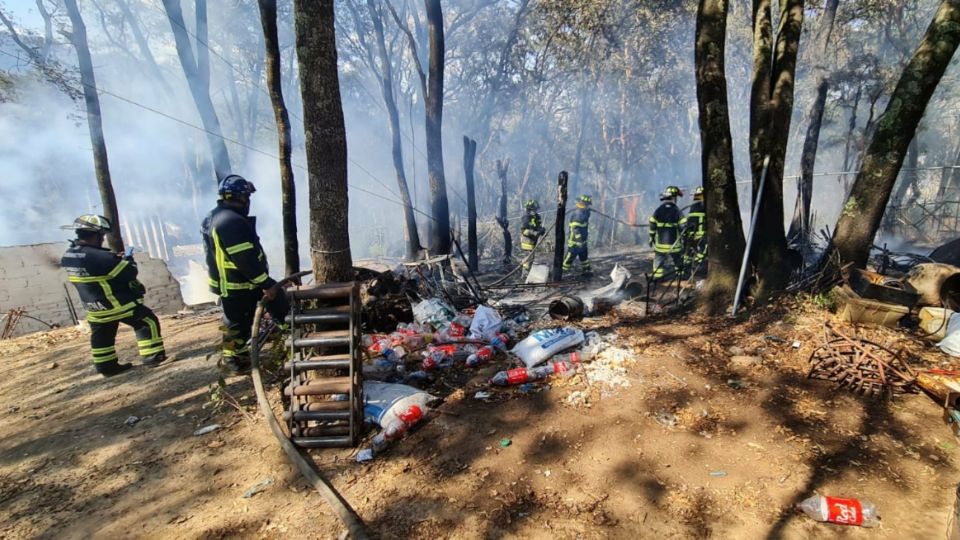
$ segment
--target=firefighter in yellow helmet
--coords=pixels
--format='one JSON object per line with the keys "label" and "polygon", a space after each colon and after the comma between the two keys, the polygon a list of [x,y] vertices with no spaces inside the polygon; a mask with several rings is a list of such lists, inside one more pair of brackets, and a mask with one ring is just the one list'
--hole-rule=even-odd
{"label": "firefighter in yellow helmet", "polygon": [[542,217],[538,211],[540,206],[536,200],[530,199],[523,204],[526,212],[521,230],[521,242],[520,246],[521,250],[525,252],[524,257],[523,268],[525,271],[529,270],[533,260],[531,253],[545,232]]}
{"label": "firefighter in yellow helmet", "polygon": [[703,186],[696,188],[693,194],[694,202],[690,207],[687,214],[681,224],[685,247],[684,254],[684,266],[692,271],[702,268],[707,253],[706,218]]}
{"label": "firefighter in yellow helmet", "polygon": [[592,275],[592,268],[588,256],[588,231],[592,200],[589,195],[581,195],[576,202],[576,209],[570,214],[569,228],[570,232],[567,244],[567,252],[562,265],[562,270],[566,272],[571,270],[574,260],[579,258],[582,272],[586,276]]}
{"label": "firefighter in yellow helmet", "polygon": [[653,278],[660,279],[666,276],[666,264],[671,262],[676,273],[682,267],[683,243],[680,231],[681,222],[684,218],[682,212],[676,203],[678,197],[682,197],[683,193],[678,187],[670,185],[664,190],[660,197],[662,203],[655,211],[649,220],[649,232],[650,244],[654,249]]}

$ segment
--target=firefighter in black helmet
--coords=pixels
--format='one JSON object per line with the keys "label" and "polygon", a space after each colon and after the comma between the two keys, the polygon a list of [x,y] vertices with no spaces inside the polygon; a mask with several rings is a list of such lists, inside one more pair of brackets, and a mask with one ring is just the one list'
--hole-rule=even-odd
{"label": "firefighter in black helmet", "polygon": [[675,273],[682,267],[683,244],[680,229],[683,214],[676,204],[677,198],[684,195],[678,187],[670,185],[666,188],[659,198],[663,202],[649,219],[649,227],[650,245],[654,248],[653,279],[660,279],[666,276],[666,265],[668,261],[672,262]]}
{"label": "firefighter in black helmet", "polygon": [[267,259],[256,232],[256,219],[249,215],[250,195],[256,191],[254,185],[239,175],[230,175],[221,180],[218,191],[220,198],[217,205],[203,221],[202,230],[208,270],[210,290],[220,297],[223,314],[222,356],[224,367],[233,374],[244,373],[250,370],[249,354],[253,320],[258,300],[267,298],[267,309],[278,326],[283,324],[289,308],[285,295],[269,275]]}
{"label": "firefighter in black helmet", "polygon": [[61,265],[67,273],[69,281],[74,284],[85,310],[91,331],[90,339],[93,361],[96,371],[107,378],[131,369],[132,364],[121,364],[115,348],[115,340],[120,322],[134,328],[142,365],[153,368],[166,360],[166,356],[158,318],[143,302],[145,288],[137,279],[138,270],[130,249],[126,254],[116,254],[102,247],[106,236],[113,228],[107,217],[96,215],[82,215],[66,228],[75,230],[77,236],[61,259]]}
{"label": "firefighter in black helmet", "polygon": [[707,252],[706,225],[706,219],[703,187],[699,186],[695,190],[693,196],[694,200],[681,224],[685,244],[684,255],[684,263],[686,268],[693,270],[701,268]]}
{"label": "firefighter in black helmet", "polygon": [[539,205],[536,200],[530,199],[525,202],[524,207],[526,211],[523,224],[521,231],[521,242],[520,247],[522,251],[527,252],[524,257],[523,270],[529,270],[533,259],[531,255],[537,244],[545,232],[542,218],[539,212]]}

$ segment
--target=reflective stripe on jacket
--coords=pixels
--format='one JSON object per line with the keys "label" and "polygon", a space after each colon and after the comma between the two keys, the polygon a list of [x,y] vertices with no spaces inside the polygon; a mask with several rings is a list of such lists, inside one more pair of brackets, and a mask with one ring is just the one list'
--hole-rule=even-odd
{"label": "reflective stripe on jacket", "polygon": [[202,229],[208,272],[210,291],[222,297],[228,297],[231,291],[267,288],[275,283],[270,277],[266,257],[255,230],[255,218],[244,216],[219,202],[203,222]]}
{"label": "reflective stripe on jacket", "polygon": [[583,247],[587,245],[590,210],[587,208],[581,208],[577,207],[570,215],[569,227],[570,231],[570,235],[567,243],[568,247]]}
{"label": "reflective stripe on jacket", "polygon": [[681,224],[684,230],[684,233],[690,235],[693,239],[698,240],[704,237],[706,232],[705,213],[705,204],[701,201],[697,201],[691,205],[687,216],[682,220]]}
{"label": "reflective stripe on jacket", "polygon": [[528,211],[525,217],[525,221],[521,231],[521,249],[528,250],[533,250],[539,239],[545,232],[542,223],[542,217],[538,212],[532,211]]}
{"label": "reflective stripe on jacket", "polygon": [[86,312],[88,321],[100,323],[112,322],[130,316],[137,305],[143,303],[144,287],[137,279],[138,269],[133,259],[126,259],[103,248],[72,243],[61,259],[61,265],[68,274],[68,280],[74,284]]}
{"label": "reflective stripe on jacket", "polygon": [[680,225],[683,218],[683,214],[674,202],[666,201],[659,206],[649,220],[649,232],[651,241],[654,245],[654,250],[659,253],[678,253],[682,252],[683,247],[680,241]]}

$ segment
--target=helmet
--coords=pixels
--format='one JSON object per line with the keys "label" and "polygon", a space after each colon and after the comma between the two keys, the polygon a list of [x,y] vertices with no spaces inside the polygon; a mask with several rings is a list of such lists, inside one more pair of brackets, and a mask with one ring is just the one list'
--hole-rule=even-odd
{"label": "helmet", "polygon": [[112,226],[108,218],[100,215],[88,214],[84,214],[75,219],[72,225],[61,227],[64,229],[68,229],[98,233],[107,233],[112,230]]}
{"label": "helmet", "polygon": [[577,204],[585,206],[588,206],[592,204],[592,198],[588,195],[581,195],[577,200]]}
{"label": "helmet", "polygon": [[693,193],[693,197],[695,201],[702,201],[704,197],[704,190],[702,186],[698,186],[694,191]]}
{"label": "helmet", "polygon": [[242,196],[248,196],[256,191],[254,184],[239,175],[232,174],[227,176],[219,183],[218,192],[222,198],[227,199]]}
{"label": "helmet", "polygon": [[539,205],[537,201],[533,199],[528,199],[530,200],[525,201],[524,206],[525,209],[530,210],[535,210],[539,209]]}
{"label": "helmet", "polygon": [[660,197],[661,200],[666,200],[671,199],[677,197],[682,197],[683,193],[678,187],[671,185],[664,189]]}

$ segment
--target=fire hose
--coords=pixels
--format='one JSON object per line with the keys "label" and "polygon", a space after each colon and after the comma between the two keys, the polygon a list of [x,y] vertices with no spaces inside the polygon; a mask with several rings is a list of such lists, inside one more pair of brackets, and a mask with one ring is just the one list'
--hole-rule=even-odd
{"label": "fire hose", "polygon": [[[365,540],[369,538],[365,525],[349,504],[333,487],[328,481],[317,472],[312,461],[305,457],[302,451],[291,442],[278,421],[271,407],[264,388],[260,368],[258,346],[253,346],[250,353],[253,385],[256,393],[258,405],[268,425],[289,459],[303,476],[326,501],[347,529],[351,538],[358,540]],[[258,303],[253,322],[252,335],[258,337],[265,304],[262,298]],[[283,285],[311,273],[309,270],[283,278],[276,286],[279,294],[283,294],[282,289]]]}

